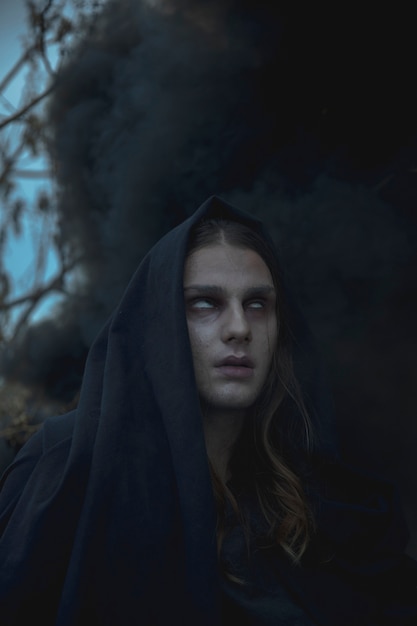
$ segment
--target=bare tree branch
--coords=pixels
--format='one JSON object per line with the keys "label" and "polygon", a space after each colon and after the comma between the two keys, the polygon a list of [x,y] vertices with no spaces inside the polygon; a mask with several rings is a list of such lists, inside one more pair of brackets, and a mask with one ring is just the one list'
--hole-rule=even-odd
{"label": "bare tree branch", "polygon": [[0,303],[0,311],[8,311],[15,307],[25,304],[29,305],[15,324],[12,336],[9,341],[13,342],[19,334],[21,330],[27,323],[30,316],[43,298],[53,292],[67,293],[63,285],[65,276],[72,269],[79,263],[79,258],[70,264],[63,267],[60,272],[56,275],[47,283],[43,286],[36,289],[32,292],[8,302]]}
{"label": "bare tree branch", "polygon": [[42,59],[47,72],[51,78],[54,78],[56,74],[53,69],[47,56],[44,50],[42,50],[41,57]]}
{"label": "bare tree branch", "polygon": [[45,6],[42,11],[38,14],[38,18],[37,23],[39,26],[39,35],[37,39],[37,48],[41,56],[44,65],[47,72],[50,77],[53,77],[55,74],[46,53],[46,48],[47,44],[45,41],[45,37],[49,26],[46,20],[46,16],[53,4],[53,0],[49,0]]}
{"label": "bare tree branch", "polygon": [[9,310],[20,305],[28,302],[32,302],[36,305],[45,295],[47,295],[53,291],[59,291],[64,292],[63,284],[63,280],[68,272],[72,270],[79,261],[78,259],[69,265],[62,268],[60,272],[51,279],[43,286],[38,288],[31,292],[7,302],[0,302],[0,310]]}
{"label": "bare tree branch", "polygon": [[55,87],[55,83],[48,88],[40,94],[34,98],[26,105],[17,111],[12,115],[4,119],[0,123],[0,130],[9,124],[17,120],[25,115],[25,114],[42,100],[46,98],[53,91]]}
{"label": "bare tree branch", "polygon": [[0,93],[4,91],[7,86],[29,59],[35,48],[34,46],[24,52],[20,58],[9,71],[0,83]]}
{"label": "bare tree branch", "polygon": [[[67,259],[59,232],[59,222],[52,221],[46,230],[42,225],[42,218],[54,219],[54,165],[51,160],[46,139],[46,118],[35,107],[44,101],[54,90],[57,84],[56,69],[73,43],[86,32],[93,16],[106,0],[43,0],[39,2],[32,0],[25,0],[27,14],[25,38],[18,59],[0,80],[0,102],[1,106],[0,123],[0,184],[3,206],[0,221],[0,267],[7,267],[5,256],[9,244],[21,233],[31,237],[33,260],[31,271],[31,285],[26,287],[27,293],[16,296],[15,284],[16,280],[12,272],[7,269],[2,270],[7,280],[7,287],[0,295],[0,339],[12,343],[25,326],[30,324],[32,315],[41,300],[53,292],[65,293],[64,282],[67,275],[80,261],[79,257],[71,263]],[[19,103],[9,102],[4,92],[13,82],[24,77],[24,88]],[[51,278],[46,277],[48,252],[52,246],[60,261],[62,269]],[[33,198],[26,201],[23,185],[27,179],[34,182]],[[51,183],[51,190],[43,196],[35,193],[38,185],[43,187],[43,181]],[[25,156],[40,159],[34,166]]]}
{"label": "bare tree branch", "polygon": [[[4,91],[10,82],[15,78],[18,73],[31,58],[34,53],[39,52],[39,45],[37,41],[28,48],[28,49],[23,52],[21,56],[7,73],[4,77],[0,84],[0,94]],[[55,38],[51,38],[44,42],[44,48],[51,44],[56,43]]]}
{"label": "bare tree branch", "polygon": [[13,172],[13,166],[18,156],[22,153],[25,148],[25,141],[23,137],[21,137],[20,141],[13,153],[4,159],[4,168],[0,175],[0,187],[4,184],[8,175]]}
{"label": "bare tree branch", "polygon": [[53,173],[51,170],[29,170],[13,169],[13,175],[20,178],[29,179],[48,179],[52,177]]}

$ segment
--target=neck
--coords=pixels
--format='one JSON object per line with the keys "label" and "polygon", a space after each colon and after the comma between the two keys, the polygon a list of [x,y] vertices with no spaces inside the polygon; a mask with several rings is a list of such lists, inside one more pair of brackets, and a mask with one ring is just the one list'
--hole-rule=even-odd
{"label": "neck", "polygon": [[245,419],[243,412],[232,412],[228,411],[220,412],[215,412],[209,411],[204,413],[203,422],[206,446],[208,457],[217,475],[224,484],[230,477],[228,466],[234,445],[241,431]]}

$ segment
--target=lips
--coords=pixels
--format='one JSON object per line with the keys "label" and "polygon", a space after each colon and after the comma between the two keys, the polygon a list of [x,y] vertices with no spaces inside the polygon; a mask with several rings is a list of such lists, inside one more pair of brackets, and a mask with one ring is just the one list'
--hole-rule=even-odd
{"label": "lips", "polygon": [[253,361],[248,356],[240,356],[230,355],[223,359],[216,364],[217,370],[224,376],[228,378],[238,378],[236,379],[248,378],[253,375],[254,367]]}
{"label": "lips", "polygon": [[248,356],[243,356],[239,357],[234,355],[230,355],[219,362],[216,366],[236,366],[252,368],[255,366],[252,361]]}

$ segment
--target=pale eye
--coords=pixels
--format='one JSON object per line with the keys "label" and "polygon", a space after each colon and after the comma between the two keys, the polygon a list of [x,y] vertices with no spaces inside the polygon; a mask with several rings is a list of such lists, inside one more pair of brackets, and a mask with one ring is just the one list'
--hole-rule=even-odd
{"label": "pale eye", "polygon": [[255,300],[257,301],[252,301],[247,304],[248,308],[257,310],[258,309],[263,309],[265,306],[265,302],[262,300]]}
{"label": "pale eye", "polygon": [[195,300],[192,303],[192,307],[196,309],[209,309],[214,308],[214,304],[212,300],[203,298]]}

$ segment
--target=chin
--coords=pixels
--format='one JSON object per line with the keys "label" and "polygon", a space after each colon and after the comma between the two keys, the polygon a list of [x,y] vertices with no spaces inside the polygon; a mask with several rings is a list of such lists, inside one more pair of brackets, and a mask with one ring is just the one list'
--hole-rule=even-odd
{"label": "chin", "polygon": [[206,384],[200,391],[200,400],[202,405],[211,410],[222,412],[233,412],[246,411],[254,405],[261,392],[257,385],[252,385],[230,382],[226,385],[217,385],[216,382],[211,381],[211,384]]}
{"label": "chin", "polygon": [[214,397],[202,399],[203,404],[213,410],[222,411],[228,411],[233,412],[246,411],[254,405],[256,397],[242,397],[241,393],[239,396],[230,396]]}

